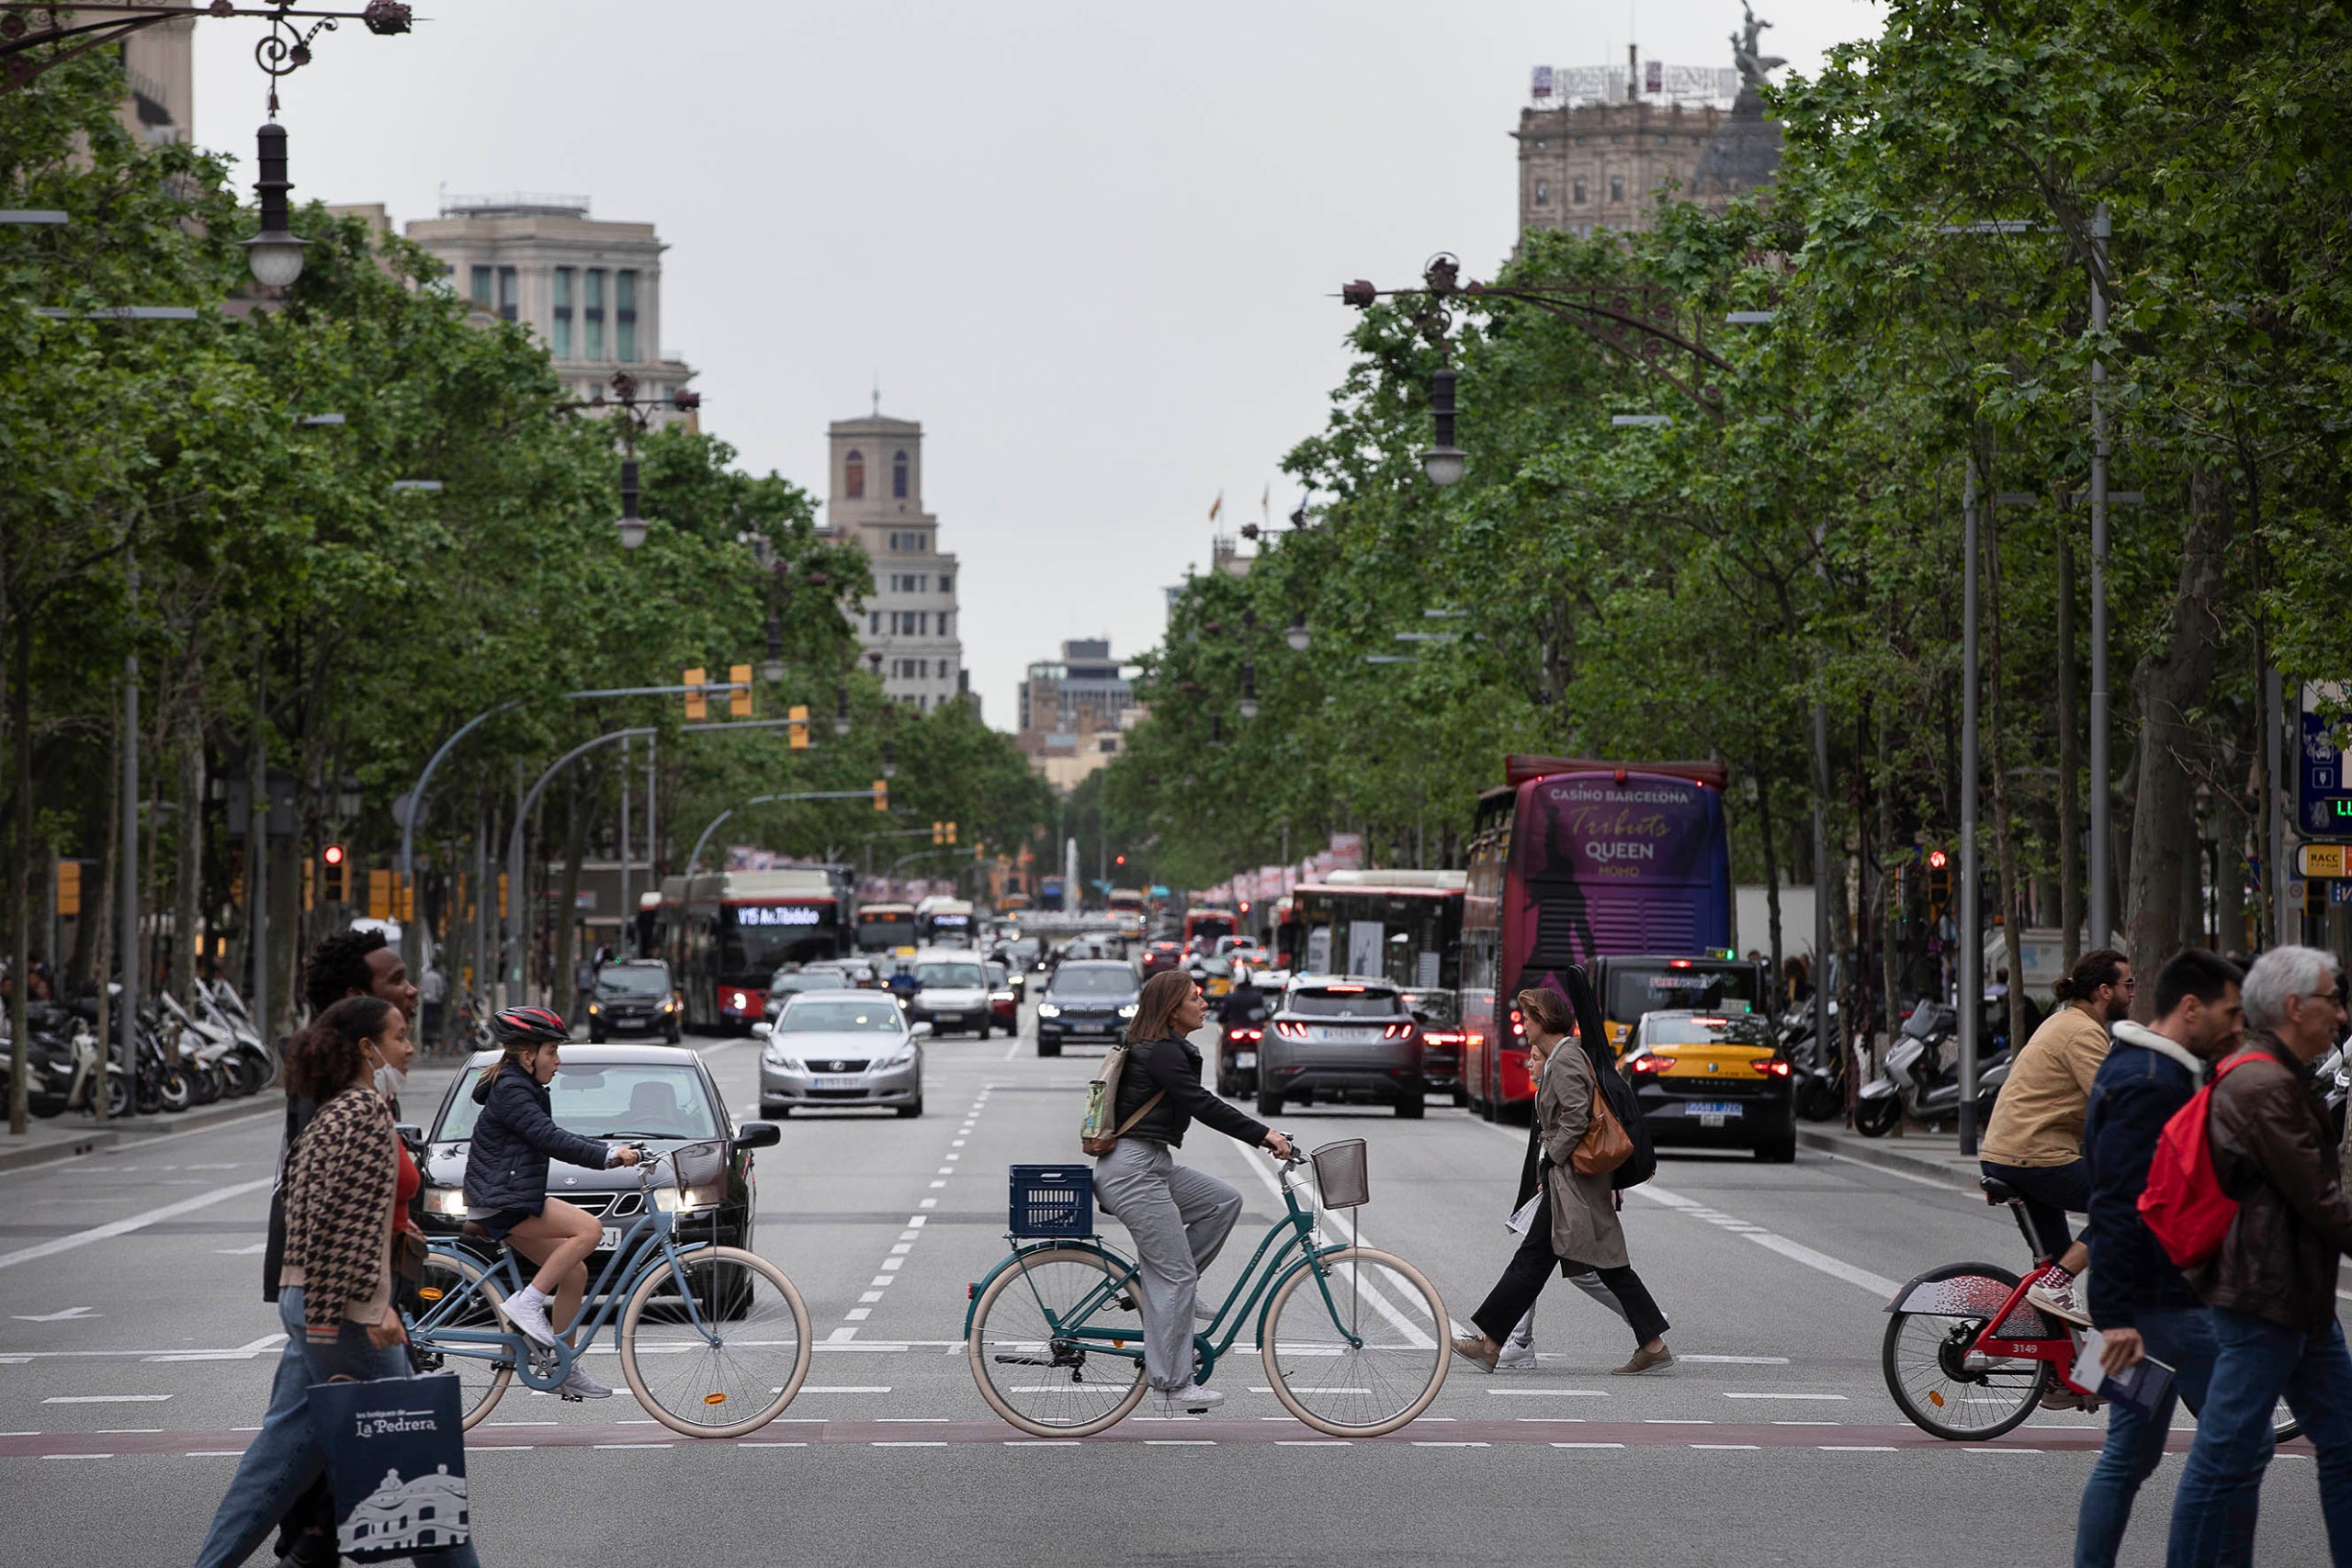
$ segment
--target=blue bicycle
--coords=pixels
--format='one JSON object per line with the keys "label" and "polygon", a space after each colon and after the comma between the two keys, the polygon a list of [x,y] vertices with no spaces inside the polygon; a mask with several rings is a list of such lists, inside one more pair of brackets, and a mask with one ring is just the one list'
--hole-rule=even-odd
{"label": "blue bicycle", "polygon": [[[661,1423],[684,1436],[722,1438],[744,1435],[772,1422],[796,1396],[810,1367],[811,1347],[808,1314],[796,1287],[776,1266],[749,1250],[727,1246],[677,1243],[674,1214],[686,1206],[691,1165],[718,1159],[726,1144],[709,1140],[656,1153],[639,1144],[639,1214],[587,1293],[571,1341],[545,1348],[523,1336],[505,1315],[504,1299],[526,1281],[511,1247],[488,1265],[460,1243],[434,1244],[418,1293],[424,1310],[404,1315],[411,1342],[424,1371],[452,1372],[459,1378],[464,1427],[471,1428],[488,1415],[516,1377],[533,1390],[560,1393],[574,1359],[589,1352],[610,1322],[626,1382],[640,1403]],[[775,1143],[776,1129],[755,1127],[745,1136]],[[657,1188],[653,1173],[666,1165],[670,1178]]]}

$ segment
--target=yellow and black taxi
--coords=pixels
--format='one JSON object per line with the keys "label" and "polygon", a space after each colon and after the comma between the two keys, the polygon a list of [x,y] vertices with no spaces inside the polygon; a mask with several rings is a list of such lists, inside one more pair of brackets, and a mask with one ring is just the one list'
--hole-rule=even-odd
{"label": "yellow and black taxi", "polygon": [[1637,1106],[1656,1145],[1751,1149],[1758,1159],[1786,1164],[1794,1159],[1795,1130],[1791,1063],[1779,1053],[1776,1032],[1768,1018],[1746,1012],[1672,1010],[1647,1012],[1635,1023],[1620,1063],[1634,1090]]}

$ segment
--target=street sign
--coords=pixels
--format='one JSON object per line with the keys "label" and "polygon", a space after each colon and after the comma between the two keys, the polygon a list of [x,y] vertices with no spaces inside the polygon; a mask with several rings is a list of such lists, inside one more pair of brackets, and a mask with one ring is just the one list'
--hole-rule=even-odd
{"label": "street sign", "polygon": [[2319,710],[2326,706],[2342,716],[2352,704],[2352,695],[2343,683],[2306,683],[2301,690],[2297,802],[2299,823],[2306,834],[2325,838],[2352,838],[2352,753],[2337,746],[2336,738],[2346,720],[2343,716],[2333,721]]}
{"label": "street sign", "polygon": [[2344,904],[2352,903],[2352,881],[2337,880],[2329,883],[2330,899],[2331,904]]}
{"label": "street sign", "polygon": [[2352,845],[2338,843],[2307,843],[2298,847],[2297,866],[2299,874],[2306,878],[2335,879],[2352,877],[2352,869],[2347,869],[2347,863],[2352,863]]}
{"label": "street sign", "polygon": [[2285,889],[2288,901],[2292,905],[2301,906],[2306,903],[2308,897],[2307,884],[2301,879],[2289,881]]}

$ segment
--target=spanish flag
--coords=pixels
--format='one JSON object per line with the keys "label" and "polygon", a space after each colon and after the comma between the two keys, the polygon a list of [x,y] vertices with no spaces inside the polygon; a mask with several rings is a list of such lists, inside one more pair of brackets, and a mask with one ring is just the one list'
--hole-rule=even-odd
{"label": "spanish flag", "polygon": [[1221,491],[1208,514],[1208,520],[1214,523],[1218,520],[1221,514],[1223,496]]}

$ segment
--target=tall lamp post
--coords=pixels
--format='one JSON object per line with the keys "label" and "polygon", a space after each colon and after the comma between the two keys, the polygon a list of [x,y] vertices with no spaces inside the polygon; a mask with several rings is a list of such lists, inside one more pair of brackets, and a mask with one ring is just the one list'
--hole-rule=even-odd
{"label": "tall lamp post", "polygon": [[557,412],[619,412],[624,453],[620,485],[622,513],[616,525],[623,549],[634,550],[641,547],[648,536],[649,524],[639,513],[639,485],[636,444],[640,435],[650,430],[654,419],[665,412],[689,415],[701,408],[701,394],[681,387],[673,389],[668,399],[639,399],[637,379],[625,370],[616,372],[609,383],[615,395],[608,400],[601,389],[590,400],[556,403]]}

